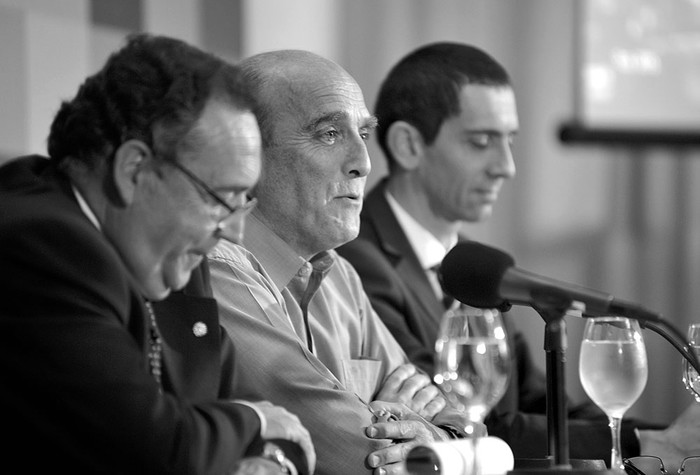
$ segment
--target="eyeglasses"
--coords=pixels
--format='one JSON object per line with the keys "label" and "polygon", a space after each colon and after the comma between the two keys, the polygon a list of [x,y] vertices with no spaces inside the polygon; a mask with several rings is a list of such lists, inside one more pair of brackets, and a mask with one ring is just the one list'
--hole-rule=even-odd
{"label": "eyeglasses", "polygon": [[[623,460],[625,470],[627,475],[649,475],[668,474],[668,472],[660,458],[655,456],[644,455]],[[680,474],[686,473],[690,475],[700,474],[700,456],[690,456],[683,459],[680,467],[676,473]]]}
{"label": "eyeglasses", "polygon": [[203,191],[212,199],[229,213],[219,220],[219,228],[221,228],[234,217],[241,218],[250,213],[257,203],[257,199],[247,195],[245,196],[246,202],[239,205],[235,205],[229,204],[225,198],[215,191],[186,167],[180,163],[174,160],[167,160],[164,162],[171,165],[181,172],[197,187]]}

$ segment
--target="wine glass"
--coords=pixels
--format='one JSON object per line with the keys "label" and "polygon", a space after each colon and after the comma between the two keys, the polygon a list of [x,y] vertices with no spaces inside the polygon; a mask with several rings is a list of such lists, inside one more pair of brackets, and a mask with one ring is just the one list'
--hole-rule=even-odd
{"label": "wine glass", "polygon": [[[684,357],[683,362],[683,377],[682,379],[685,386],[698,403],[700,400],[700,376],[693,366]],[[700,323],[691,323],[688,328],[688,350],[696,355],[700,358]]]}
{"label": "wine glass", "polygon": [[646,384],[648,375],[647,357],[643,338],[638,322],[624,317],[612,316],[589,318],[586,323],[580,353],[579,370],[581,382],[586,393],[608,416],[612,439],[610,468],[625,473],[620,447],[620,424],[623,415],[640,396]]}
{"label": "wine glass", "polygon": [[[444,314],[436,342],[436,365],[434,380],[454,407],[466,414],[470,424],[463,428],[466,433],[473,436],[475,455],[476,451],[477,436],[484,435],[482,430],[485,416],[502,397],[506,389],[510,373],[510,357],[506,332],[502,317],[496,309],[479,309],[463,305]],[[475,456],[473,473],[480,474]]]}

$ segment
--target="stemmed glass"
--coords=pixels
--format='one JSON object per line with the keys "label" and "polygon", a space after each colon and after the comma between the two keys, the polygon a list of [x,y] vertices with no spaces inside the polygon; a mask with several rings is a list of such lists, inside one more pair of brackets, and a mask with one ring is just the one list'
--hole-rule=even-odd
{"label": "stemmed glass", "polygon": [[640,396],[646,384],[648,375],[647,357],[643,338],[638,321],[616,316],[589,318],[586,323],[580,352],[579,371],[581,382],[586,393],[608,416],[612,439],[610,468],[625,473],[620,446],[620,424],[623,415]]}
{"label": "stemmed glass", "polygon": [[[700,376],[693,366],[684,357],[683,362],[683,377],[682,379],[685,386],[698,403],[700,400]],[[691,323],[688,328],[687,336],[689,345],[688,350],[692,352],[700,358],[700,323]]]}
{"label": "stemmed glass", "polygon": [[[463,428],[467,434],[473,435],[474,447],[476,450],[477,436],[483,435],[481,429],[486,415],[501,398],[506,389],[510,372],[510,359],[507,337],[502,317],[496,309],[479,309],[467,306],[461,306],[457,309],[447,311],[443,316],[436,344],[436,365],[434,380],[451,403],[466,414],[470,422],[468,426]],[[480,469],[475,465],[473,473],[478,474]]]}

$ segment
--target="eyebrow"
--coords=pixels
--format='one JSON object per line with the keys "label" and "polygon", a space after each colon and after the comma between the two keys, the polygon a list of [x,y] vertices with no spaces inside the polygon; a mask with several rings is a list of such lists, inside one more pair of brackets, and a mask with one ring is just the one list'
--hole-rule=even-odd
{"label": "eyebrow", "polygon": [[[344,112],[334,112],[332,113],[326,114],[317,118],[307,125],[304,129],[307,132],[312,132],[320,125],[326,123],[336,123],[348,118],[348,113]],[[378,120],[376,116],[371,116],[364,120],[361,128],[366,129],[375,129],[378,125]]]}
{"label": "eyebrow", "polygon": [[364,128],[374,129],[378,127],[379,123],[378,119],[376,116],[372,115],[366,120]]}

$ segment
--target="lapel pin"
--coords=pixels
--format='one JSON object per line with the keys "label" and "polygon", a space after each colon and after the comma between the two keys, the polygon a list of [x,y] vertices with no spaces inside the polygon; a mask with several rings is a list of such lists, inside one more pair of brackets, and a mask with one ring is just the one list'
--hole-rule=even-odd
{"label": "lapel pin", "polygon": [[201,322],[197,322],[192,326],[193,334],[197,337],[201,337],[206,335],[208,331],[207,325],[205,323]]}

